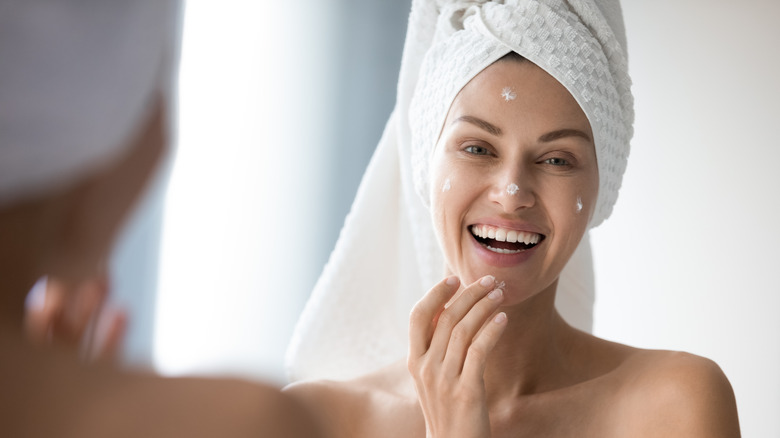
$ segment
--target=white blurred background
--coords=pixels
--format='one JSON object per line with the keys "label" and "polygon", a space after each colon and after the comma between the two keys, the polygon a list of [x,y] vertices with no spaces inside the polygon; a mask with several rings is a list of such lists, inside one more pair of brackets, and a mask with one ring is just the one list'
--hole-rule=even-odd
{"label": "white blurred background", "polygon": [[[152,366],[164,374],[230,374],[284,384],[283,354],[296,320],[335,240],[365,167],[393,105],[410,1],[366,0],[259,2],[251,0],[224,0],[219,2],[189,1],[185,9],[180,86],[178,148],[167,185],[158,183],[126,232],[113,262],[117,302],[131,310],[132,325],[125,353],[127,363]],[[780,138],[775,129],[780,117],[780,66],[776,46],[780,41],[780,3],[769,0],[623,1],[636,103],[635,137],[621,195],[612,217],[592,234],[597,281],[595,334],[638,347],[685,350],[714,359],[728,375],[736,393],[744,436],[780,436],[780,287],[775,279],[780,245],[780,170]]]}
{"label": "white blurred background", "polygon": [[636,108],[635,134],[625,180],[613,216],[592,235],[597,278],[596,335],[641,347],[685,350],[711,358],[719,364],[729,378],[736,393],[743,437],[780,437],[780,283],[777,276],[780,267],[780,166],[780,136],[777,129],[780,118],[780,60],[777,47],[780,42],[780,2],[770,0],[728,1],[623,1]]}

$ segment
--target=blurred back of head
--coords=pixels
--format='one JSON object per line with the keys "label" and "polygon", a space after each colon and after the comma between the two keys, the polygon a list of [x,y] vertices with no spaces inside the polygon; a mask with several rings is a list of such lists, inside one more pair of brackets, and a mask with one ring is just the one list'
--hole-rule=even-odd
{"label": "blurred back of head", "polygon": [[153,0],[127,2],[111,1],[28,1],[2,2],[0,13],[0,152],[0,205],[70,183],[117,157],[141,122],[151,103],[163,70],[167,48],[162,44],[171,28],[165,22],[171,20],[172,2]]}
{"label": "blurred back of head", "polygon": [[[0,0],[0,214],[7,214],[20,206],[34,203],[56,207],[38,209],[28,215],[46,216],[47,221],[28,220],[30,232],[47,235],[60,258],[76,258],[91,252],[90,258],[104,256],[118,227],[148,179],[165,146],[165,100],[175,67],[179,8],[178,1],[163,0],[117,1],[52,0],[48,1]],[[68,245],[79,252],[68,254]]]}

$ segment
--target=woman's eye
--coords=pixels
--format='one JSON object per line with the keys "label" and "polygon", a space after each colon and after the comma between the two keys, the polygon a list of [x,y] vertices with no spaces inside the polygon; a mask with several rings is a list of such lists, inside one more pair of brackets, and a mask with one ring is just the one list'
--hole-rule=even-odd
{"label": "woman's eye", "polygon": [[552,157],[554,158],[549,158],[544,161],[547,165],[548,164],[555,166],[568,166],[570,163],[566,160],[562,158],[556,157]]}
{"label": "woman's eye", "polygon": [[472,146],[468,146],[464,149],[467,153],[475,155],[487,155],[489,151],[488,150],[488,149],[482,146],[470,145]]}

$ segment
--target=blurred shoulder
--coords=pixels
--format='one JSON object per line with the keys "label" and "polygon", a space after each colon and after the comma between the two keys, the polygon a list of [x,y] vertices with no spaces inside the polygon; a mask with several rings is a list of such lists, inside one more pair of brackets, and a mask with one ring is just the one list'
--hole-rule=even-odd
{"label": "blurred shoulder", "polygon": [[0,336],[0,351],[12,359],[0,361],[0,386],[5,391],[0,399],[0,436],[115,437],[166,437],[170,436],[211,437],[279,436],[308,438],[320,436],[311,416],[301,403],[272,386],[232,379],[180,378],[162,378],[147,373],[120,370],[109,364],[82,365],[75,354],[54,347],[45,349],[35,348],[20,342],[9,342]]}

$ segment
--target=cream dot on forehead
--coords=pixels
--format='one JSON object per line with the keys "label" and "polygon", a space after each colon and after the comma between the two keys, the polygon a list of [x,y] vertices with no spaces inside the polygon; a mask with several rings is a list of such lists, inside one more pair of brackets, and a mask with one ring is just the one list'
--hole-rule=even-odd
{"label": "cream dot on forehead", "polygon": [[508,102],[517,98],[516,94],[513,90],[512,88],[507,86],[502,89],[501,96],[504,100]]}
{"label": "cream dot on forehead", "polygon": [[442,192],[446,192],[450,190],[451,188],[451,182],[450,178],[447,178],[444,182],[442,186]]}

